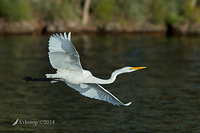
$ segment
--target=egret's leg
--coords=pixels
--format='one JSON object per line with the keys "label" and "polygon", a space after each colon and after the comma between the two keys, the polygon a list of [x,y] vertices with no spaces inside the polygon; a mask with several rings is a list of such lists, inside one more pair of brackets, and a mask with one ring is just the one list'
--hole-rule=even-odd
{"label": "egret's leg", "polygon": [[26,77],[21,78],[26,81],[57,81],[55,80],[59,78],[38,78]]}

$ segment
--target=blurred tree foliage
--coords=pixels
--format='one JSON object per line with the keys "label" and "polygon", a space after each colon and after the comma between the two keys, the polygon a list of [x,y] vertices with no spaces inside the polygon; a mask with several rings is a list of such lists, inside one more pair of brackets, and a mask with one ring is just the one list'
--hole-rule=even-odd
{"label": "blurred tree foliage", "polygon": [[150,14],[148,14],[149,10],[148,12],[149,8],[148,7],[150,3],[149,2],[148,0],[144,1],[145,0],[120,0],[122,1],[118,4],[121,9],[120,8],[120,12],[124,13],[123,14],[124,18],[128,20],[137,22],[142,23],[148,20]]}
{"label": "blurred tree foliage", "polygon": [[80,17],[81,13],[80,2],[79,0],[47,0],[49,1],[41,0],[30,0],[33,4],[34,5],[32,9],[35,13],[35,17],[38,17],[43,19],[52,21],[53,20],[57,19],[72,20]]}
{"label": "blurred tree foliage", "polygon": [[31,18],[32,16],[32,12],[30,2],[25,0],[10,0],[12,1],[6,0],[1,0],[0,3],[0,17],[3,17],[10,21],[26,20]]}
{"label": "blurred tree foliage", "polygon": [[94,12],[94,13],[99,21],[102,22],[106,22],[111,21],[112,18],[115,12],[115,6],[116,8],[115,0],[93,0],[92,3],[92,8]]}
{"label": "blurred tree foliage", "polygon": [[[107,22],[113,21],[117,21],[123,25],[127,22],[142,23],[167,24],[165,23],[171,24],[175,24],[195,22],[200,23],[200,0],[140,0],[92,0],[90,6],[89,14],[92,19],[92,23],[98,23],[103,24]],[[26,20],[34,18],[38,18],[51,21],[60,19],[65,20],[75,20],[81,22],[83,10],[84,0],[47,0],[49,1],[41,0],[0,0],[0,17],[5,19],[9,21],[15,21]]]}

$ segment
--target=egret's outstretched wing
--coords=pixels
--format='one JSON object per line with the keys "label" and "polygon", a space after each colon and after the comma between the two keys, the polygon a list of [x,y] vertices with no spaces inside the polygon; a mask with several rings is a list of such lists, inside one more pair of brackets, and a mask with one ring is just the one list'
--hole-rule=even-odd
{"label": "egret's outstretched wing", "polygon": [[50,62],[53,68],[58,69],[74,71],[81,71],[82,69],[81,63],[80,62],[79,55],[72,43],[71,40],[71,33],[70,31],[67,38],[66,32],[65,34],[64,32],[64,37],[61,33],[60,35],[56,34],[50,37],[49,44],[49,56]]}
{"label": "egret's outstretched wing", "polygon": [[108,102],[113,104],[114,105],[120,106],[121,105],[128,106],[132,103],[130,102],[126,104],[123,103],[119,100],[113,95],[108,91],[101,86],[97,84],[74,84],[68,83],[66,82],[67,85],[79,92],[80,92],[80,94],[84,95],[84,96],[100,100]]}

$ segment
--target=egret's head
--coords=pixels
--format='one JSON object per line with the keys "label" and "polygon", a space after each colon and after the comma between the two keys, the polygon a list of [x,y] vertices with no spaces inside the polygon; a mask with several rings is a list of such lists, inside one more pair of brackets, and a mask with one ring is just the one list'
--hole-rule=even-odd
{"label": "egret's head", "polygon": [[122,68],[124,70],[122,71],[131,72],[138,70],[148,68],[146,67],[126,67]]}

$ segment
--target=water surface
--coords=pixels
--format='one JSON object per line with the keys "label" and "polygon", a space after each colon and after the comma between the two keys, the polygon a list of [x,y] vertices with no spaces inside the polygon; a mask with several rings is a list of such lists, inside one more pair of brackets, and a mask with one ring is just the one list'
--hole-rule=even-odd
{"label": "water surface", "polygon": [[[126,66],[147,66],[147,69],[142,70],[127,74],[121,74],[113,84],[103,86],[125,103],[130,101],[134,102],[128,107],[117,107],[105,102],[84,97],[63,83],[52,84],[48,82],[25,82],[20,79],[24,76],[43,77],[47,73],[55,73],[49,62],[47,45],[49,36],[36,37],[26,36],[6,36],[0,37],[0,117],[0,132],[50,132],[54,131],[59,132],[112,132],[190,132],[200,132],[200,82],[199,78],[200,72],[200,38],[173,38],[124,35],[88,35],[72,34],[72,40],[80,55],[83,68],[91,71],[96,76],[102,78],[109,78],[110,74],[116,69]],[[41,120],[51,120],[55,123],[47,124],[42,123],[35,125],[33,123],[12,125],[16,120],[41,122]]]}

